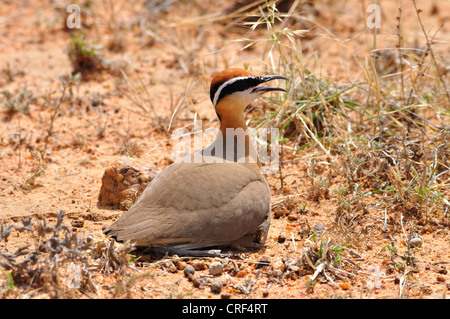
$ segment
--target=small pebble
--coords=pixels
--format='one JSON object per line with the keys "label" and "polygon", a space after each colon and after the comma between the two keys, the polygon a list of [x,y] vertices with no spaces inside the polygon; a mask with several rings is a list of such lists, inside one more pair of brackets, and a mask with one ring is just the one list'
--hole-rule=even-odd
{"label": "small pebble", "polygon": [[408,245],[412,248],[417,247],[421,247],[422,245],[422,239],[420,235],[415,232],[412,232],[408,237]]}
{"label": "small pebble", "polygon": [[80,218],[76,220],[73,220],[71,223],[72,227],[81,228],[84,226],[84,219]]}
{"label": "small pebble", "polygon": [[286,268],[286,267],[282,260],[275,260],[272,264],[273,271],[274,270],[278,270],[282,272],[284,272]]}
{"label": "small pebble", "polygon": [[195,272],[195,270],[193,266],[189,265],[188,265],[184,268],[183,273],[184,271],[184,276],[189,277],[189,275],[193,275]]}
{"label": "small pebble", "polygon": [[248,270],[247,269],[243,269],[241,270],[236,273],[236,277],[238,278],[242,278],[246,276],[248,274]]}
{"label": "small pebble", "polygon": [[217,280],[212,280],[210,284],[210,288],[212,293],[219,294],[222,288],[222,285],[221,281]]}
{"label": "small pebble", "polygon": [[341,284],[341,288],[344,290],[349,290],[350,288],[350,284],[347,282],[345,282]]}
{"label": "small pebble", "polygon": [[166,260],[163,264],[163,268],[168,269],[175,266],[174,265],[174,264],[172,260]]}
{"label": "small pebble", "polygon": [[176,266],[178,270],[183,270],[187,267],[187,263],[183,261],[178,261],[175,263],[175,267]]}
{"label": "small pebble", "polygon": [[192,283],[195,288],[203,289],[206,283],[204,279],[195,277],[191,277],[192,279]]}
{"label": "small pebble", "polygon": [[178,271],[178,270],[175,265],[170,265],[168,269],[169,272],[172,273],[177,273]]}
{"label": "small pebble", "polygon": [[221,274],[223,271],[223,265],[219,262],[212,262],[209,266],[209,271],[210,275],[216,276]]}
{"label": "small pebble", "polygon": [[200,271],[206,269],[206,265],[205,265],[204,261],[196,259],[191,262],[192,267],[197,271]]}
{"label": "small pebble", "polygon": [[444,265],[440,265],[436,270],[438,273],[443,274],[444,274],[444,275],[448,273],[448,272],[445,266]]}
{"label": "small pebble", "polygon": [[315,224],[313,228],[313,232],[316,234],[321,232],[324,231],[325,231],[325,227],[322,223],[319,223]]}
{"label": "small pebble", "polygon": [[277,239],[278,243],[283,243],[287,240],[286,239],[283,235],[279,235]]}

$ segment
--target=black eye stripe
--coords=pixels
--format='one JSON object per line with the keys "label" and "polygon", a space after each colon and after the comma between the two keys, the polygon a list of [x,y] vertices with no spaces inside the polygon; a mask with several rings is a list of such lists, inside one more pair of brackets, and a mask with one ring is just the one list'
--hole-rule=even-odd
{"label": "black eye stripe", "polygon": [[214,101],[214,97],[216,92],[220,87],[220,86],[224,84],[226,82],[217,82],[219,83],[215,83],[212,87],[211,85],[210,92],[210,98],[212,102]]}
{"label": "black eye stripe", "polygon": [[[231,94],[235,92],[244,91],[250,88],[255,87],[265,81],[263,77],[247,77],[235,81],[223,87],[218,98],[217,99],[216,104],[225,96]],[[211,87],[210,94],[211,101],[214,103],[214,98],[218,89],[226,82],[220,82]]]}

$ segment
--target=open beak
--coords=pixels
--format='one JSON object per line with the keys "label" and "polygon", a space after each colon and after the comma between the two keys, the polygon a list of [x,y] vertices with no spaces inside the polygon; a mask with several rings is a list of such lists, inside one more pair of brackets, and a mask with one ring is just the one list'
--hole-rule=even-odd
{"label": "open beak", "polygon": [[[262,86],[258,86],[253,89],[252,92],[257,92],[262,93],[272,91],[281,91],[286,92],[286,90],[282,88],[276,87]],[[261,83],[265,83],[272,80],[279,79],[288,80],[288,79],[282,76],[278,75],[265,75],[267,76],[262,76],[260,77],[261,81]]]}

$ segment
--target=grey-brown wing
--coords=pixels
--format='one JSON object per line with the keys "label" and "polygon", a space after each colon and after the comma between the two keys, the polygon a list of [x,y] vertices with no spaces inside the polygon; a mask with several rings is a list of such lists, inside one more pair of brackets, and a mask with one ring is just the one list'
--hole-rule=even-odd
{"label": "grey-brown wing", "polygon": [[154,179],[129,211],[120,217],[109,229],[109,233],[120,240],[131,240],[136,241],[138,245],[153,245],[184,244],[188,247],[203,247],[217,245],[226,245],[246,235],[256,233],[270,215],[270,192],[266,181],[259,173],[249,165],[233,163],[220,164],[215,162],[208,164],[174,164],[170,166]]}

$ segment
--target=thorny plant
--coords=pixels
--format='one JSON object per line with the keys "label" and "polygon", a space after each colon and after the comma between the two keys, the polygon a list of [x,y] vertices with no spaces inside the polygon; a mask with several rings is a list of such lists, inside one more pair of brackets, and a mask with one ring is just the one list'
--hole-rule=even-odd
{"label": "thorny plant", "polygon": [[[7,275],[9,288],[2,293],[7,293],[15,287],[25,289],[30,286],[42,292],[48,292],[52,297],[60,298],[70,293],[70,289],[74,288],[84,293],[97,292],[97,287],[91,279],[95,271],[103,273],[113,273],[123,274],[125,269],[128,265],[128,253],[135,248],[130,243],[118,244],[111,239],[99,239],[89,235],[83,238],[71,230],[71,228],[63,223],[65,212],[61,210],[54,225],[49,225],[45,216],[41,215],[37,222],[30,218],[21,219],[21,225],[10,223],[0,225],[0,243],[4,248],[0,250],[0,264],[3,273]],[[27,232],[29,238],[34,238],[35,242],[32,244],[28,242],[11,253],[7,247],[8,238],[14,231]]]}

